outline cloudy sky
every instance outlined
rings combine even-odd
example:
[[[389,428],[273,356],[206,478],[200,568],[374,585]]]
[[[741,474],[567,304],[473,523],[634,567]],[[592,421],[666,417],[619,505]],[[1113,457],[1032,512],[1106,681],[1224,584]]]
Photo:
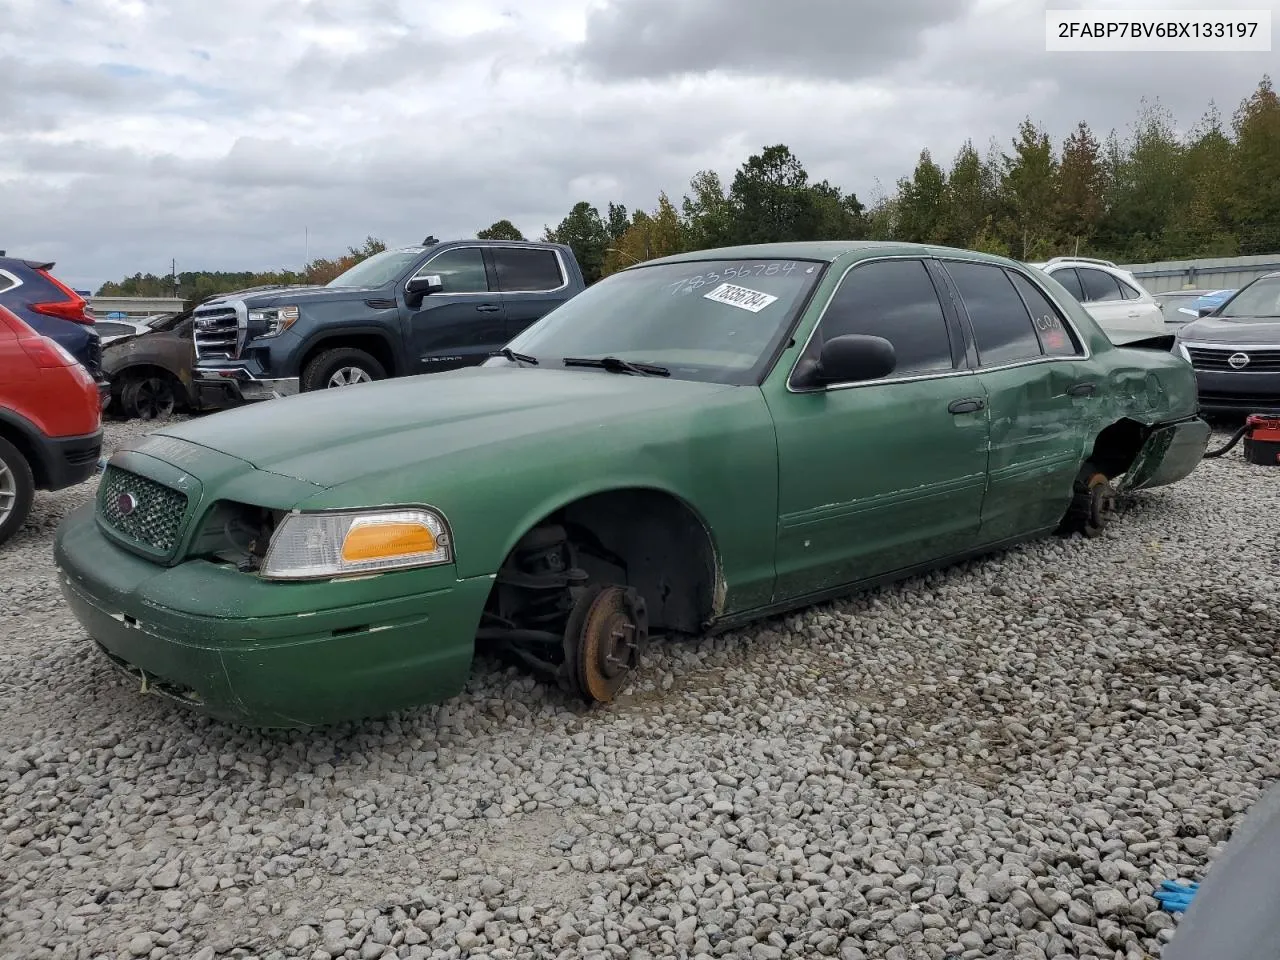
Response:
[[[699,168],[727,175],[765,144],[788,143],[816,178],[828,178],[866,199],[910,170],[921,146],[948,160],[965,139],[1006,141],[1027,114],[1060,137],[1082,118],[1100,132],[1127,127],[1142,97],[1158,98],[1189,128],[1215,99],[1227,117],[1276,61],[1276,53],[1076,54],[1045,52],[1045,7],[1196,9],[1213,4],[1096,0],[320,0],[4,0],[0,17],[0,246],[13,255],[55,259],[61,276],[83,288],[138,271],[166,273],[172,256],[181,270],[298,267],[310,255],[335,255],[370,233],[395,243],[468,235],[504,216],[530,234],[558,221],[577,199],[652,207],[661,188],[677,198]],[[1227,3],[1269,10],[1280,25],[1280,0]]]

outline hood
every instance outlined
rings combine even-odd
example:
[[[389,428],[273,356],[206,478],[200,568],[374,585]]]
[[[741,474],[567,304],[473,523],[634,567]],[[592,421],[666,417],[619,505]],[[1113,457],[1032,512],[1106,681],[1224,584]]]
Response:
[[[642,419],[672,408],[693,410],[717,393],[744,387],[598,372],[481,367],[314,392],[243,407],[159,430],[154,434],[182,439],[244,460],[256,468],[329,488],[366,476],[410,468],[478,448],[511,447],[525,449],[554,441],[557,435]]]
[[[380,295],[385,297],[390,295],[385,287],[338,287],[310,286],[277,289],[239,295],[229,294],[211,300],[201,306],[221,305],[234,301],[244,302],[248,308],[253,309],[318,300],[333,302],[361,300]]]
[[[1231,320],[1212,317],[1202,317],[1186,324],[1178,330],[1179,338],[1185,341],[1196,341],[1228,345],[1239,344],[1275,345],[1280,348],[1280,318],[1255,321],[1247,319]]]

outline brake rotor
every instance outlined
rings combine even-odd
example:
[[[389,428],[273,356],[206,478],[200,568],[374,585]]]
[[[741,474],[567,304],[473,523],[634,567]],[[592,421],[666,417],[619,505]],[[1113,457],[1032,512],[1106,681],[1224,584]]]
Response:
[[[644,601],[634,589],[617,586],[593,586],[584,593],[568,619],[564,646],[567,678],[577,690],[590,700],[602,703],[610,703],[625,683],[627,675],[637,665],[639,652],[648,635],[648,624]]]
[[[1110,518],[1115,514],[1116,502],[1115,490],[1107,478],[1099,472],[1090,478],[1087,485],[1089,493],[1087,520],[1089,527],[1100,532]]]

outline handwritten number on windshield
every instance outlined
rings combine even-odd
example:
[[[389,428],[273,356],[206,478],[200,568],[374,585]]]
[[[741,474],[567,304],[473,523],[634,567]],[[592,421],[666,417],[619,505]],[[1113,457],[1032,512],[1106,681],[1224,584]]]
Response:
[[[672,296],[682,292],[689,293],[710,285],[715,285],[725,281],[740,280],[764,276],[790,275],[795,271],[797,265],[793,262],[776,262],[745,264],[741,266],[729,266],[718,272],[713,271],[683,278],[669,285],[669,289]]]

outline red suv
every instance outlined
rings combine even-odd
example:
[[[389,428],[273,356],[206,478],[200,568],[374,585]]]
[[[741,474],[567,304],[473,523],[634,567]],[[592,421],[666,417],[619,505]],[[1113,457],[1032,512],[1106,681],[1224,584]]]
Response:
[[[9,310],[0,306],[0,545],[13,535],[25,520],[36,489],[56,490],[82,482],[95,474],[102,447],[101,406],[95,379],[62,345],[36,332]]]

